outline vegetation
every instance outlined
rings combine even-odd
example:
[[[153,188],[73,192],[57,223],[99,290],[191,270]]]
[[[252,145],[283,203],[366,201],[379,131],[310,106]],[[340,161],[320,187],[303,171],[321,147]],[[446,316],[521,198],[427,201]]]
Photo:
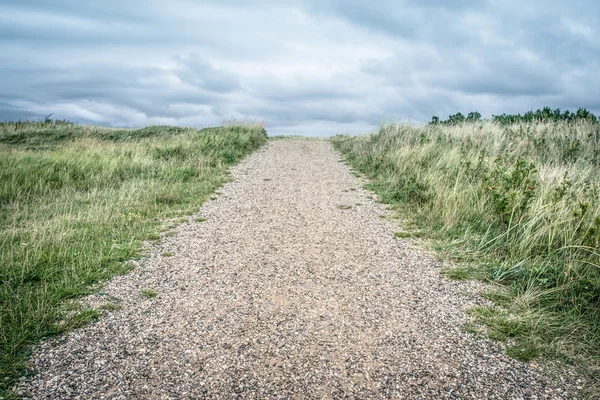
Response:
[[[230,126],[200,130],[158,126],[134,130],[114,129],[75,125],[66,121],[47,121],[37,123],[20,122],[0,124],[0,397],[10,395],[8,391],[24,368],[29,345],[42,338],[83,324],[98,317],[98,311],[82,309],[72,300],[92,292],[102,281],[128,270],[130,264],[125,262],[139,255],[141,241],[160,239],[161,220],[194,213],[210,194],[227,180],[227,168],[268,140],[262,126]]]
[[[505,125],[520,123],[549,122],[572,122],[583,121],[591,123],[598,123],[600,119],[584,108],[579,108],[575,113],[568,110],[561,112],[560,108],[552,109],[548,107],[534,111],[530,111],[523,114],[509,114],[493,115],[491,120],[500,124]],[[454,125],[466,122],[478,122],[482,121],[482,115],[478,112],[469,112],[466,117],[459,112],[449,116],[447,120],[440,120],[438,116],[433,116],[430,124],[435,125],[439,124],[446,125]]]
[[[389,203],[418,235],[430,238],[437,248],[459,262],[457,268],[447,273],[456,278],[478,278],[497,285],[499,289],[488,296],[500,306],[472,310],[478,320],[488,323],[488,335],[506,341],[508,353],[524,360],[540,355],[562,358],[576,365],[589,377],[588,388],[597,391],[600,367],[600,126],[594,118],[580,117],[563,121],[506,123],[497,119],[481,122],[434,123],[421,127],[388,124],[369,136],[336,136],[332,141],[352,166],[370,179],[370,186],[384,202]],[[410,236],[403,232],[398,236]]]
[[[142,297],[149,299],[156,297],[159,294],[153,289],[142,289],[141,292]]]

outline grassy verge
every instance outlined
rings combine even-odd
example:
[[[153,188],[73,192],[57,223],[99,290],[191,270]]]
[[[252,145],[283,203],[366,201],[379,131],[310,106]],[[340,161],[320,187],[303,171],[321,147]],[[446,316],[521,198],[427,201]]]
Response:
[[[390,203],[402,218],[423,236],[430,238],[435,247],[458,262],[459,268],[446,272],[455,279],[476,278],[497,284],[500,289],[489,295],[500,307],[472,310],[479,321],[486,323],[490,337],[506,342],[508,354],[525,360],[540,356],[560,358],[576,365],[587,379],[588,392],[598,394],[600,372],[600,125],[586,122],[568,123],[534,123],[505,126],[487,122],[461,124],[454,126],[431,125],[421,128],[398,125],[383,126],[375,134],[359,137],[337,136],[332,142],[354,168],[370,178],[370,186],[383,202]]]
[[[199,130],[170,127],[151,127],[135,130],[121,130],[73,125],[65,122],[43,123],[0,123],[0,397],[10,395],[9,390],[24,369],[29,346],[40,339],[81,325],[98,317],[98,311],[81,309],[70,300],[87,294],[108,278],[128,271],[125,261],[138,256],[142,240],[159,239],[158,231],[164,219],[194,213],[210,194],[228,179],[227,168],[268,141],[261,126],[231,126]]]

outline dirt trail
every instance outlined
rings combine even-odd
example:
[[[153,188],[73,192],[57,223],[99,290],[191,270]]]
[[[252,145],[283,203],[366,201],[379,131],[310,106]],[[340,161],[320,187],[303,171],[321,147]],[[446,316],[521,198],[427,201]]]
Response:
[[[40,373],[22,382],[22,390],[35,399],[91,398],[116,399],[276,398],[509,399],[576,398],[566,382],[549,382],[532,366],[504,357],[497,345],[464,333],[465,308],[479,301],[474,294],[481,286],[474,282],[454,282],[441,277],[437,260],[407,241],[393,237],[399,226],[384,218],[386,208],[373,200],[326,141],[277,140],[233,168],[234,181],[225,186],[219,198],[204,205],[198,214],[177,228],[177,234],[153,250],[149,260],[126,276],[115,278],[94,301],[100,303],[119,297],[122,309],[105,313],[101,321],[48,342],[35,351],[31,362]],[[156,291],[159,296],[145,300],[139,292],[147,287]],[[206,217],[206,222],[194,222],[197,217]]]

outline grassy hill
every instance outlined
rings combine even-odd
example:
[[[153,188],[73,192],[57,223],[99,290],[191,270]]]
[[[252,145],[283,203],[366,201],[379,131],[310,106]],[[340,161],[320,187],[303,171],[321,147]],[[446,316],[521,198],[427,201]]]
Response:
[[[590,378],[589,387],[597,389],[600,375],[600,123],[587,118],[573,121],[504,123],[500,121],[478,121],[441,124],[436,121],[422,128],[399,125],[384,125],[374,134],[359,137],[337,136],[332,141],[353,167],[371,179],[371,187],[384,202],[390,203],[406,224],[409,232],[400,232],[398,236],[424,236],[434,240],[435,247],[458,262],[458,268],[446,272],[454,278],[478,278],[497,285],[498,289],[488,296],[501,307],[485,307],[471,311],[478,320],[487,324],[489,336],[505,342],[509,354],[526,361],[540,355],[563,358],[578,365]]]
[[[155,126],[134,130],[75,125],[64,121],[48,121],[41,123],[0,123],[0,396],[8,390],[23,371],[29,345],[44,337],[65,331],[97,318],[99,311],[83,309],[72,300],[89,293],[101,282],[128,269],[127,261],[139,255],[141,241],[157,240],[164,221],[194,213],[213,191],[228,179],[227,168],[265,143],[268,137],[261,126],[228,126],[200,130],[163,126]]]

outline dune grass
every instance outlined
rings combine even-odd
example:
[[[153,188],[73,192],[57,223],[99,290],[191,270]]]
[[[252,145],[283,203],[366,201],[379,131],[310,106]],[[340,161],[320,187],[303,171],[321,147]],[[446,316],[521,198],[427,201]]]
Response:
[[[488,336],[506,342],[508,354],[526,360],[541,356],[562,359],[577,366],[587,379],[587,390],[597,394],[600,366],[600,125],[586,122],[568,123],[533,123],[504,126],[489,122],[453,125],[431,125],[424,127],[384,125],[374,134],[359,137],[337,136],[332,139],[334,145],[354,168],[370,178],[370,186],[383,202],[390,203],[409,228],[430,239],[435,248],[458,262],[458,267],[445,272],[456,279],[477,278],[492,283],[498,288],[487,295],[500,307],[485,307],[471,311],[477,320],[486,324]]]
[[[213,191],[228,179],[227,168],[265,143],[268,137],[261,126],[228,126],[201,130],[158,126],[130,130],[80,126],[61,121],[41,123],[0,123],[0,397],[9,395],[10,388],[24,371],[28,348],[39,339],[82,325],[98,317],[98,311],[81,308],[72,300],[92,292],[103,281],[130,268],[126,261],[139,256],[142,241],[160,239],[158,232],[164,220],[194,213]]]

